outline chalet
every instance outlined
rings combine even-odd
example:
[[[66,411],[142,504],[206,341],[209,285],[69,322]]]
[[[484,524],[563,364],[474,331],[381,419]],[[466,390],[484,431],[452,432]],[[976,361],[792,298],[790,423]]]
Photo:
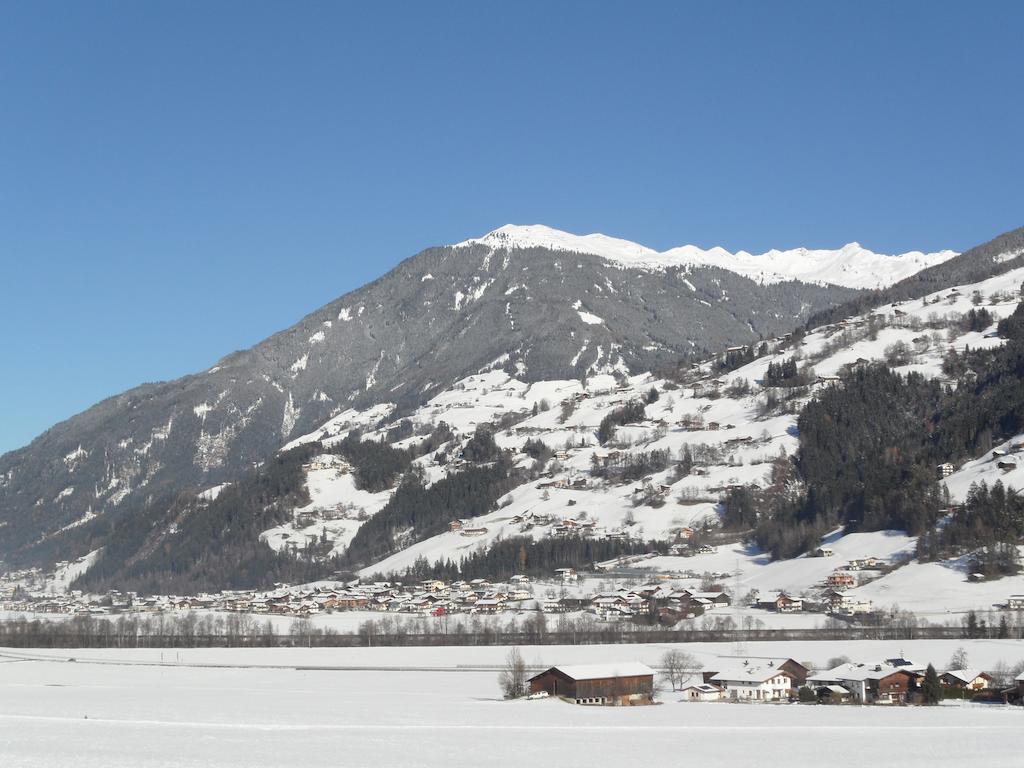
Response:
[[[824,547],[820,547],[814,551],[814,557],[829,557],[833,556],[834,552],[831,548]]]
[[[555,598],[544,599],[541,605],[541,610],[545,613],[561,613],[566,611],[567,609],[562,600]]]
[[[461,520],[453,520],[449,522],[449,531],[453,532],[462,530],[464,526],[464,522]]]
[[[1015,461],[1009,460],[1001,460],[997,462],[997,467],[1004,472],[1008,472],[1016,469],[1017,465]]]
[[[848,589],[856,586],[856,579],[854,575],[846,571],[836,571],[828,576],[826,581],[829,587],[835,589]]]
[[[828,588],[821,595],[821,602],[829,611],[835,611],[841,608],[846,596],[843,591],[833,588]]]
[[[1008,598],[1006,607],[1011,610],[1024,610],[1024,595],[1017,594],[1019,595],[1012,595]]]
[[[560,578],[564,582],[572,582],[577,581],[578,577],[576,571],[572,568],[559,568],[555,570],[555,575]]]
[[[826,685],[839,685],[851,692],[853,700],[862,703],[901,703],[906,701],[908,694],[916,688],[920,674],[909,667],[897,667],[887,664],[868,665],[864,664],[847,663],[828,671],[816,673],[807,679],[808,684],[815,688]]]
[[[746,663],[737,668],[715,673],[708,682],[723,688],[723,697],[736,701],[779,701],[788,699],[796,685],[793,674],[770,663],[762,666]]]
[[[488,529],[485,527],[478,527],[474,528],[463,528],[459,534],[465,537],[473,537],[480,536],[484,535],[488,533]]]
[[[782,613],[799,612],[803,610],[803,601],[799,598],[792,598],[784,593],[780,593],[774,602],[774,607],[776,611]]]
[[[976,669],[949,670],[940,676],[941,683],[949,688],[971,691],[978,691],[987,689],[992,687],[993,679],[989,674]]]
[[[641,663],[629,662],[564,666],[554,666],[529,679],[531,694],[545,691],[552,696],[558,696],[577,704],[596,705],[636,705],[653,703],[653,686],[654,670]]]
[[[955,470],[954,464],[948,463],[942,463],[937,466],[937,472],[940,479],[946,478],[953,474]]]
[[[500,613],[506,608],[504,601],[496,598],[481,598],[476,601],[473,610],[477,613]]]
[[[760,667],[769,667],[784,671],[792,677],[796,688],[802,685],[807,681],[810,670],[804,665],[789,657],[726,656],[722,656],[717,660],[724,665],[719,668]],[[705,682],[709,682],[719,672],[711,671],[706,671],[701,674]]]

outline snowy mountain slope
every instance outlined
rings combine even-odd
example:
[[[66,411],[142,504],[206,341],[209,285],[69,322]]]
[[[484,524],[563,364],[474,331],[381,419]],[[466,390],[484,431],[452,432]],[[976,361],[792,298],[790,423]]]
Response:
[[[1001,343],[987,333],[951,334],[945,316],[969,310],[976,287],[997,319],[1012,311],[1021,274],[1015,259],[1000,259],[990,243],[926,270],[937,280],[944,269],[1003,274],[920,298],[878,311],[878,323],[863,318],[819,328],[794,346],[781,337],[817,311],[865,294],[841,287],[791,282],[759,282],[718,267],[677,266],[626,270],[621,262],[552,242],[543,248],[468,243],[423,251],[375,282],[333,302],[252,349],[230,355],[202,374],[131,390],[53,428],[26,448],[0,457],[0,556],[14,565],[73,561],[120,537],[124,523],[158,526],[147,547],[171,546],[163,515],[183,491],[220,488],[270,460],[282,446],[342,440],[353,427],[376,440],[407,419],[414,427],[409,446],[442,420],[459,432],[448,456],[455,457],[478,424],[504,419],[497,443],[517,451],[531,436],[565,454],[505,499],[508,521],[486,516],[486,532],[445,543],[418,542],[423,550],[465,552],[500,537],[527,531],[533,536],[549,536],[572,508],[607,535],[663,537],[717,515],[716,502],[728,485],[763,482],[780,450],[795,450],[795,402],[771,407],[760,381],[769,363],[795,354],[824,378],[861,359],[878,359],[896,342],[905,342],[913,353],[904,368],[939,375],[943,353],[951,346]],[[334,466],[306,478],[312,501],[262,537],[277,550],[321,536],[342,552],[362,523],[383,507],[384,495],[362,496],[345,467]],[[628,489],[591,476],[591,462],[603,463],[614,450],[628,455],[659,449],[674,457],[667,468],[645,478],[665,503],[650,505],[643,481]],[[739,344],[755,345],[769,339],[770,354],[722,377],[706,363],[693,368],[678,385],[659,375]],[[652,386],[659,394],[639,423],[622,426],[610,445],[598,447],[595,432],[610,410],[646,396]],[[684,445],[701,454],[697,472],[678,477],[671,465]],[[426,455],[416,460],[432,483],[459,468]],[[599,237],[589,249],[646,259],[645,252]],[[542,524],[512,519],[551,512],[552,519]],[[993,240],[1013,250],[1019,231]],[[519,469],[533,473],[533,461],[518,455]],[[747,380],[745,391],[732,392],[731,381]],[[582,478],[587,485],[556,487]]]
[[[716,267],[745,276],[763,284],[794,280],[810,283],[838,285],[857,289],[886,287],[923,269],[952,259],[957,253],[949,250],[926,254],[916,251],[896,255],[877,254],[854,242],[835,250],[798,248],[783,251],[775,250],[756,255],[743,251],[731,253],[720,247],[705,250],[691,244],[659,252],[636,243],[599,234],[579,236],[540,225],[506,225],[483,236],[458,243],[456,249],[479,244],[498,250],[542,248],[551,250],[594,254],[629,268],[658,270],[675,267]]]
[[[718,268],[652,272],[625,270],[597,256],[538,249],[497,254],[486,246],[429,249],[407,260],[376,281],[329,304],[253,348],[226,356],[207,371],[172,382],[145,385],[107,400],[47,431],[28,446],[0,457],[0,558],[23,566],[74,559],[94,549],[96,531],[109,532],[114,521],[142,513],[151,499],[229,482],[295,438],[318,428],[341,431],[350,417],[383,418],[385,408],[409,411],[468,375],[498,369],[529,382],[659,369],[687,357],[699,358],[733,345],[784,333],[816,311],[856,295],[851,289],[792,283],[763,285]]]
[[[941,363],[948,350],[1003,343],[990,329],[961,333],[954,321],[981,301],[996,321],[1011,314],[1018,304],[1024,267],[969,285],[952,288],[808,333],[795,348],[782,339],[769,342],[775,351],[716,379],[709,362],[693,370],[689,383],[679,385],[651,374],[590,376],[585,380],[524,382],[500,370],[468,376],[407,415],[419,433],[442,420],[454,429],[460,444],[479,426],[514,416],[515,425],[495,433],[499,446],[519,452],[528,439],[542,441],[557,453],[543,473],[506,494],[496,510],[464,522],[473,535],[454,530],[420,541],[362,569],[364,574],[405,570],[422,557],[431,562],[457,559],[508,536],[555,537],[567,519],[591,526],[589,535],[673,540],[685,527],[698,528],[719,518],[718,498],[729,485],[766,483],[775,456],[796,450],[796,408],[779,411],[765,408],[766,389],[761,383],[769,364],[797,355],[822,378],[812,389],[824,386],[845,367],[866,360],[883,360],[895,345],[906,344],[911,356],[895,369],[942,378]],[[731,589],[813,594],[836,568],[855,558],[875,557],[888,566],[900,565],[913,556],[915,540],[899,532],[851,533],[836,532],[822,540],[835,554],[776,562],[742,544],[722,546],[717,552],[684,557],[664,556],[645,561],[643,567],[661,571],[727,574]],[[944,610],[920,573],[942,574],[947,580],[965,581],[962,562],[908,564],[876,579],[850,592],[851,597],[886,604],[911,602],[934,611]],[[685,446],[697,457],[696,470],[682,477],[670,467],[630,483],[613,483],[594,478],[592,468],[616,451],[625,454],[663,450],[675,458]],[[596,434],[600,421],[613,409],[647,396],[653,388],[659,397],[646,405],[643,421],[619,427],[611,444],[599,445]],[[971,583],[956,587],[958,609],[988,606],[1007,589],[1024,592],[1024,576],[980,587]],[[966,465],[946,481],[955,498],[961,498],[970,482],[977,479],[1013,481],[1017,476],[995,468],[991,454]],[[418,459],[432,482],[458,469],[458,465]],[[394,424],[386,419],[363,437],[379,441]],[[517,452],[518,466],[529,469],[533,460]],[[750,391],[731,391],[737,381],[746,381]]]

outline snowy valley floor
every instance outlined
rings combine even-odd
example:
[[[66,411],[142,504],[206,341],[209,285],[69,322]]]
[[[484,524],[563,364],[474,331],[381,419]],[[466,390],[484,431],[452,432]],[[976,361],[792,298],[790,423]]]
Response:
[[[663,692],[661,706],[628,708],[582,708],[551,700],[506,702],[499,698],[495,672],[472,667],[499,664],[507,648],[189,650],[185,651],[0,651],[0,762],[5,768],[72,765],[87,768],[348,766],[518,766],[543,762],[571,766],[653,766],[685,763],[706,766],[762,765],[766,744],[790,765],[852,765],[1019,764],[1024,708],[949,705],[939,708],[823,707],[678,703],[678,694]],[[750,643],[744,648],[706,644],[685,647],[703,658],[740,651],[752,655],[784,654],[819,663],[842,653],[861,660],[901,651],[912,658],[942,662],[962,643],[976,666],[1024,658],[1022,641],[964,641]],[[522,649],[528,663],[615,660],[656,661],[667,646],[547,647]],[[158,665],[161,661],[185,664],[251,664],[251,668]],[[339,671],[295,668],[314,666],[369,667]]]

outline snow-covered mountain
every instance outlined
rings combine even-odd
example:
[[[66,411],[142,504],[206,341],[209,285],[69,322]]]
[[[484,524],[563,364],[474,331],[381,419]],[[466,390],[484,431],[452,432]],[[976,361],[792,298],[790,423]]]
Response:
[[[717,267],[749,278],[763,284],[792,280],[823,285],[833,285],[862,289],[882,288],[900,281],[924,269],[952,259],[958,254],[950,249],[928,254],[914,251],[896,255],[877,254],[854,242],[835,250],[801,248],[755,254],[744,251],[733,253],[719,247],[705,250],[693,245],[686,245],[659,252],[636,243],[600,234],[576,235],[541,225],[506,225],[483,236],[458,243],[455,248],[482,245],[498,250],[541,248],[549,250],[594,254],[626,268],[660,270],[676,267]]]
[[[181,519],[166,517],[180,495],[202,490],[207,501],[256,465],[265,465],[286,445],[340,440],[355,426],[377,439],[412,429],[420,437],[442,420],[457,430],[449,455],[457,454],[477,424],[503,418],[519,424],[499,430],[498,444],[512,449],[532,434],[558,450],[575,440],[559,471],[579,474],[593,459],[593,433],[607,412],[655,386],[662,397],[646,409],[651,423],[622,429],[623,439],[678,451],[684,415],[732,427],[692,436],[703,443],[728,441],[735,459],[707,469],[707,480],[650,478],[652,483],[695,495],[678,509],[647,511],[623,488],[602,488],[588,504],[607,530],[616,530],[629,509],[651,538],[713,513],[715,500],[700,483],[720,484],[764,472],[760,458],[792,447],[791,420],[760,416],[754,398],[706,397],[694,387],[672,390],[658,371],[696,364],[732,346],[779,339],[813,313],[865,295],[843,286],[754,280],[723,267],[686,264],[625,268],[621,260],[594,251],[608,241],[581,251],[557,241],[508,243],[496,235],[489,241],[425,250],[369,285],[342,297],[253,348],[227,356],[210,370],[172,382],[144,386],[110,399],[53,428],[25,448],[0,457],[0,558],[17,565],[79,559],[114,541],[134,564],[156,551],[172,551]],[[338,553],[388,501],[390,489],[369,493],[356,487],[345,461],[328,455],[310,463],[309,500],[295,510],[294,520],[261,531],[264,541],[281,550],[318,530]],[[1024,238],[1020,230],[924,270],[912,279],[949,286],[961,274],[1004,275],[1021,265],[1006,258]],[[815,364],[818,373],[879,352],[857,341]],[[431,482],[446,476],[452,467],[430,464],[425,455],[417,460]],[[526,513],[532,490],[512,492],[511,517]],[[485,534],[474,542],[457,536],[454,553],[490,540]],[[740,375],[756,380],[763,357]],[[115,573],[119,565],[100,558],[97,565]],[[562,421],[563,399],[576,404]],[[366,563],[366,567],[399,566],[395,563]]]
[[[1019,302],[1024,266],[1000,275],[896,304],[815,330],[794,344],[783,337],[768,341],[771,352],[722,376],[710,361],[691,368],[683,383],[648,373],[625,376],[599,375],[587,379],[526,382],[499,370],[468,376],[405,416],[416,435],[428,434],[442,420],[456,431],[454,442],[416,461],[431,483],[461,470],[460,452],[479,425],[512,423],[494,435],[499,446],[515,453],[517,467],[534,476],[500,498],[494,510],[461,522],[463,527],[418,540],[379,561],[366,563],[362,575],[403,571],[418,562],[452,562],[511,537],[627,537],[679,541],[682,530],[719,524],[721,495],[730,487],[767,485],[779,454],[794,455],[798,446],[797,419],[800,406],[849,367],[892,358],[894,348],[910,351],[893,369],[947,381],[941,365],[950,350],[980,349],[1005,343],[995,333],[995,323],[1013,313]],[[919,563],[913,560],[915,539],[900,531],[848,533],[838,528],[821,541],[832,555],[775,561],[747,544],[733,543],[705,553],[649,558],[635,564],[655,572],[718,574],[738,593],[784,591],[795,596],[817,596],[837,567],[853,560],[878,561],[858,575],[848,599],[880,606],[898,604],[924,615],[950,610],[987,609],[1011,593],[1024,592],[1024,575],[981,584],[967,582],[964,562]],[[264,532],[263,539],[277,550],[326,535],[342,554],[360,525],[360,516],[380,513],[392,491],[372,495],[355,489],[350,468],[329,453],[306,472],[313,501],[296,511],[295,521]],[[1001,463],[1010,447],[1024,441],[1022,434],[959,469],[943,481],[954,502],[964,501],[970,482],[999,480],[1024,489],[1024,464],[1010,471]],[[293,441],[289,447],[316,442],[330,448],[357,426],[365,429],[362,440],[383,441],[400,422],[374,413],[350,412]],[[768,367],[796,355],[818,378],[797,400],[770,406],[765,377]],[[603,478],[594,470],[616,460],[661,451],[673,458],[668,466],[626,483]],[[613,439],[602,445],[596,436],[603,418],[626,402],[645,402],[643,416],[617,428]],[[979,296],[993,319],[991,327],[969,332],[957,330],[959,319],[978,306]],[[524,450],[528,442],[542,441],[553,453],[541,468]],[[693,471],[682,475],[674,462],[684,449],[696,457]],[[397,448],[415,445],[421,438],[409,437],[393,443]],[[339,519],[320,513],[341,508],[348,512]]]

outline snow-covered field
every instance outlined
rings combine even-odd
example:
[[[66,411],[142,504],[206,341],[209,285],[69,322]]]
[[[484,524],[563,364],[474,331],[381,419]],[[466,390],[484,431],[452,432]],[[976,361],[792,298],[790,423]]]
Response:
[[[76,663],[67,662],[69,652],[32,652],[54,660],[19,660],[0,656],[0,754],[5,768],[64,766],[87,768],[243,766],[249,768],[296,766],[518,766],[546,761],[570,766],[674,764],[682,759],[703,766],[759,765],[769,739],[793,766],[819,763],[916,766],[940,764],[1018,764],[1024,709],[995,706],[945,706],[940,708],[826,707],[678,703],[678,694],[663,693],[661,707],[583,708],[552,700],[507,702],[500,699],[494,671],[456,666],[499,663],[507,648],[375,649],[172,651],[75,651]],[[874,658],[900,651],[915,658],[947,658],[956,642],[923,641],[895,644],[833,643],[749,644],[746,653],[826,658],[843,653]],[[531,663],[639,659],[655,663],[666,646],[527,647],[523,653]],[[1016,641],[978,641],[967,645],[972,663],[1024,657],[1024,644]],[[93,664],[94,658],[158,661],[162,652],[166,660],[272,665],[246,668]],[[335,665],[390,667],[394,669],[316,670],[296,667]],[[708,644],[686,650],[731,652]],[[437,666],[432,672],[407,668]]]

